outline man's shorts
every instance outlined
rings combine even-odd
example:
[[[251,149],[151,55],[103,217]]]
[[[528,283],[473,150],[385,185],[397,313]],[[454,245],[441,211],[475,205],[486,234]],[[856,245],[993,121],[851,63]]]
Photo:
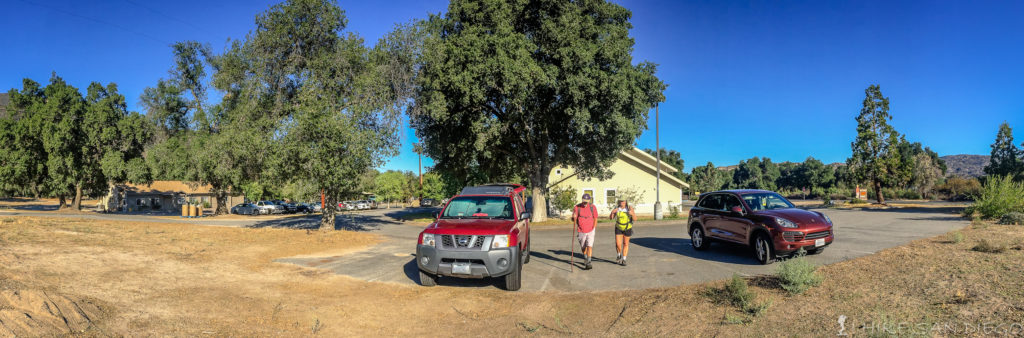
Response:
[[[582,248],[589,247],[593,247],[594,240],[595,238],[596,228],[589,232],[585,233],[581,232],[577,232],[577,236],[579,241]]]
[[[633,236],[633,227],[631,227],[625,231],[621,230],[620,230],[618,226],[615,226],[615,234],[618,235],[623,235],[627,237],[629,237]]]

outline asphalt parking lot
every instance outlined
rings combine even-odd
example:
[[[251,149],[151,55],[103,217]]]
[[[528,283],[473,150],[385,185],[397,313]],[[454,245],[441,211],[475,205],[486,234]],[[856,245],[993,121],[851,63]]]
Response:
[[[613,263],[616,255],[611,225],[598,226],[593,269],[585,271],[577,268],[570,272],[569,260],[570,226],[533,228],[531,262],[524,266],[522,291],[558,290],[565,291],[636,289],[705,282],[727,278],[733,274],[748,275],[771,274],[777,268],[773,265],[759,265],[746,247],[715,243],[710,250],[700,252],[693,250],[683,222],[646,225],[641,222],[636,225],[630,248],[628,267]],[[859,257],[966,226],[968,222],[947,208],[923,208],[917,209],[859,210],[820,209],[835,221],[836,241],[821,254],[808,257],[815,264],[824,265]],[[379,233],[386,239],[374,247],[341,256],[309,258],[284,258],[277,261],[328,270],[362,280],[411,285],[418,284],[418,275],[414,257],[416,241],[421,227],[389,221],[385,214],[397,212],[387,209],[364,212],[358,218],[339,221],[346,228]],[[473,280],[469,279],[441,278],[438,283],[443,287],[498,288],[501,283],[496,279]]]

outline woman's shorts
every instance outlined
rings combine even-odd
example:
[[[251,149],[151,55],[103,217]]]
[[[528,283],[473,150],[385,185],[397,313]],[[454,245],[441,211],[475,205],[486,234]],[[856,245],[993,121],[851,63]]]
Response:
[[[627,237],[631,237],[633,234],[633,227],[631,227],[626,230],[620,230],[618,226],[615,226],[615,234],[618,235],[623,235]]]

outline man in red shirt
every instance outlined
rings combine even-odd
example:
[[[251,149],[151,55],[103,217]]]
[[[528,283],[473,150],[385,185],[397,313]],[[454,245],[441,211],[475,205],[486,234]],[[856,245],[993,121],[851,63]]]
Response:
[[[584,269],[588,270],[592,268],[591,259],[592,261],[592,250],[595,237],[597,218],[598,216],[596,207],[592,202],[592,197],[588,194],[582,196],[582,202],[574,207],[572,218],[577,229],[577,235],[582,251],[586,258]]]

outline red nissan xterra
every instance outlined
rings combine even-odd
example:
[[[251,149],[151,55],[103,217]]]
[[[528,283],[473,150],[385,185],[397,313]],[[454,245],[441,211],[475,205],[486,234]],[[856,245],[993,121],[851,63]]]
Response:
[[[416,253],[420,281],[423,286],[435,286],[439,276],[471,278],[503,277],[505,289],[512,291],[520,289],[522,265],[529,261],[529,223],[530,215],[525,209],[523,193],[526,187],[515,184],[489,184],[475,187],[466,187],[446,204],[433,223],[420,233]]]

